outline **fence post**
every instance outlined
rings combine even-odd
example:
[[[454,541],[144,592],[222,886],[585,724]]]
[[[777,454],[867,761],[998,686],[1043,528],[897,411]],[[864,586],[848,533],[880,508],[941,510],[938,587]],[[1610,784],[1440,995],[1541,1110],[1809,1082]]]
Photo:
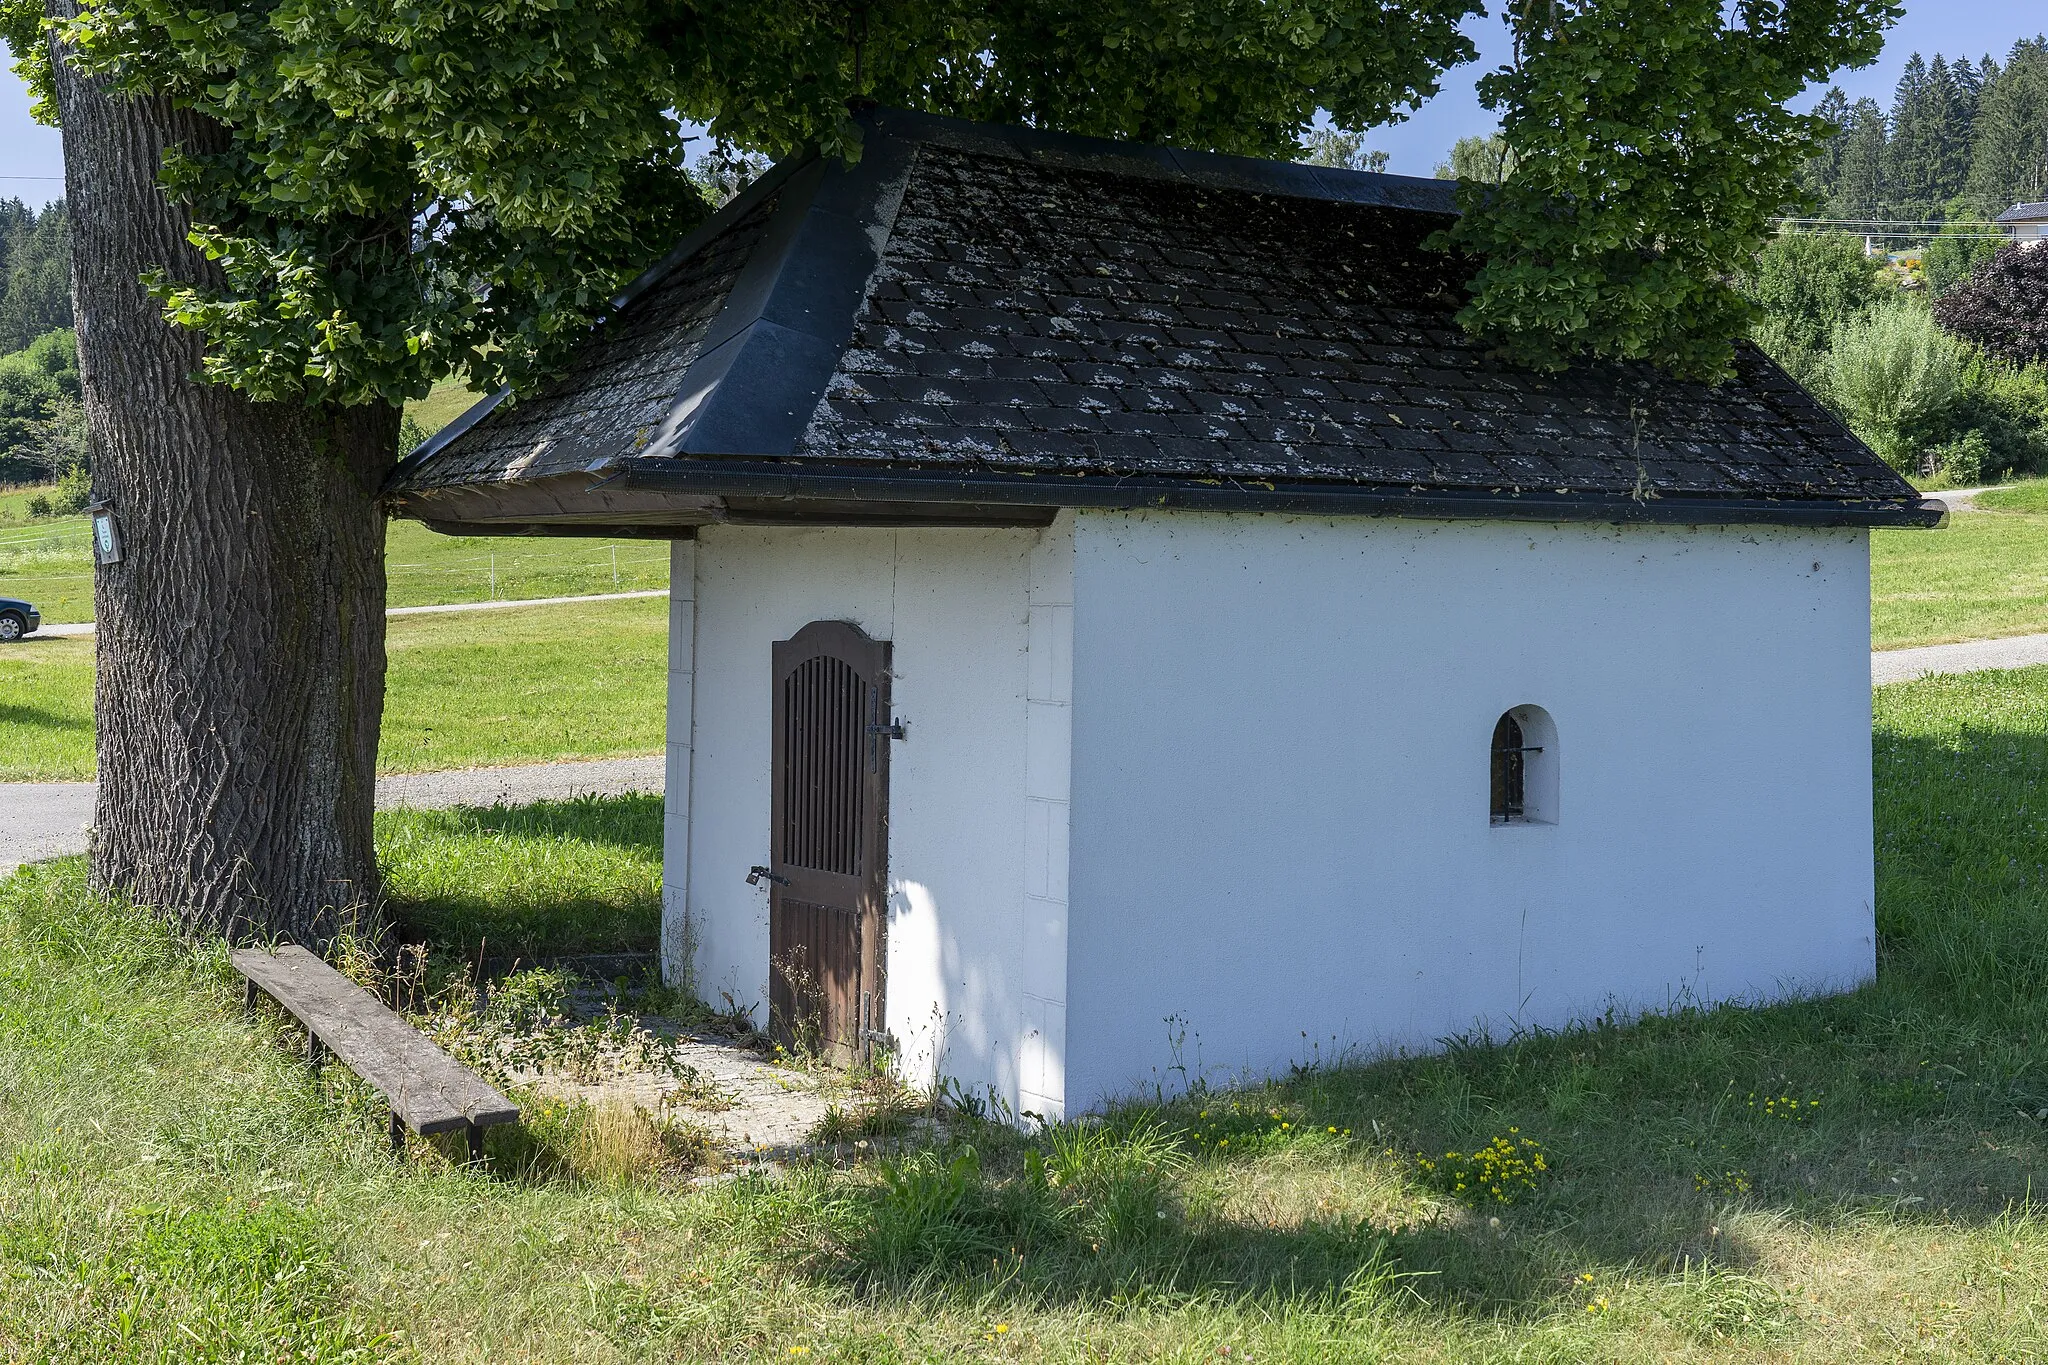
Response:
[[[488,600],[496,600],[497,594],[497,582],[495,568],[495,553],[490,555],[490,583]]]
[[[610,546],[612,575],[616,591],[620,586],[616,554],[616,544]]]

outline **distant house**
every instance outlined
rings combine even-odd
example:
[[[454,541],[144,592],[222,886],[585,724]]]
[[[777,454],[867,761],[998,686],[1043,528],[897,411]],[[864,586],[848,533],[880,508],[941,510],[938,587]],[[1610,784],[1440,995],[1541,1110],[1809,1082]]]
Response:
[[[1055,1116],[1186,1076],[1274,1072],[1318,1049],[1422,1049],[1471,1028],[1555,1027],[1603,1013],[1851,988],[1874,973],[1867,532],[1942,517],[1753,346],[1740,346],[1733,380],[1713,388],[1624,364],[1537,375],[1494,360],[1452,321],[1469,266],[1424,246],[1454,215],[1453,184],[1140,147],[878,111],[855,166],[801,157],[765,175],[632,286],[559,383],[522,403],[484,402],[401,466],[388,490],[396,512],[450,532],[644,536],[672,542],[665,948],[667,972],[849,1060],[883,1047],[910,1080],[945,1078],[1010,1110]]]
[[[2016,204],[1998,216],[1996,220],[2015,240],[2031,245],[2037,245],[2048,240],[2048,201]]]

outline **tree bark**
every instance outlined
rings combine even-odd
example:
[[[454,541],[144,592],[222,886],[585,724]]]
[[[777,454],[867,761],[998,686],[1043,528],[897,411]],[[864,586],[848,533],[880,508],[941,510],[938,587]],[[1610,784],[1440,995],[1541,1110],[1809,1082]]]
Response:
[[[138,281],[151,268],[217,288],[219,274],[186,239],[190,216],[156,184],[166,149],[221,150],[227,130],[164,99],[125,97],[68,67],[60,44],[55,61],[71,219],[78,350],[96,496],[112,505],[126,545],[122,561],[96,569],[98,794],[90,860],[93,883],[167,912],[192,931],[323,944],[344,927],[372,925],[378,889],[371,824],[384,669],[384,519],[376,495],[396,453],[398,412],[382,405],[337,411],[261,402],[198,380],[201,339],[169,323]],[[74,0],[53,0],[51,13],[67,16]]]

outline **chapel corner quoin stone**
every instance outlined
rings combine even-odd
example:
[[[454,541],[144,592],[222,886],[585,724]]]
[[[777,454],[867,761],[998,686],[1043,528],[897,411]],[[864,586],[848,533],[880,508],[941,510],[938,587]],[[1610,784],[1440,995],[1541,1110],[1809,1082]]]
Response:
[[[858,165],[798,157],[766,174],[627,290],[558,382],[518,402],[485,401],[405,463],[386,490],[397,513],[468,533],[648,535],[673,541],[664,946],[668,974],[844,1059],[888,1053],[907,1081],[948,1083],[1017,1115],[1066,1116],[1140,1088],[1279,1071],[1307,1049],[1425,1049],[1475,1027],[1559,1026],[1600,1014],[1853,987],[1874,973],[1867,531],[1938,524],[1943,518],[1762,354],[1741,345],[1733,379],[1713,388],[1614,363],[1540,376],[1494,362],[1454,325],[1463,265],[1422,245],[1455,211],[1448,184],[1139,147],[873,111]]]

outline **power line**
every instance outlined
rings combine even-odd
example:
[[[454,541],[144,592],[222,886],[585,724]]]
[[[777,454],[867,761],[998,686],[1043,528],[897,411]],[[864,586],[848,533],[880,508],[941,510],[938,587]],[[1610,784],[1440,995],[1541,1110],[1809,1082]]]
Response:
[[[1778,217],[1768,220],[1780,224],[1834,226],[1877,229],[1922,230],[1938,230],[1948,227],[1997,228],[1998,224],[1991,220],[1896,220],[1869,218]]]

